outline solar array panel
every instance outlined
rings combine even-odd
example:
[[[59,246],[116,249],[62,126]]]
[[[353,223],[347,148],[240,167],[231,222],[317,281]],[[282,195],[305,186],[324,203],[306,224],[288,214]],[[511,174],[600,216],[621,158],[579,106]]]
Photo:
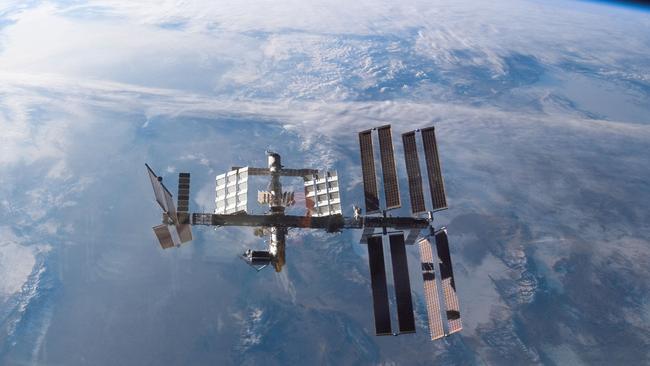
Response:
[[[150,167],[146,164],[145,164],[152,187],[154,191],[154,194],[157,202],[163,211],[167,211],[166,206],[165,193],[166,190],[156,175]]]
[[[414,318],[408,267],[406,252],[403,234],[391,234],[389,238],[393,271],[393,275],[397,307],[398,320],[400,333],[411,333],[415,332],[415,322]]]
[[[445,301],[446,312],[449,328],[449,334],[457,332],[462,329],[462,325],[460,315],[460,311],[453,273],[447,234],[445,230],[442,230],[435,234],[436,247],[440,261],[439,267],[440,267],[442,290]]]
[[[145,165],[147,168],[149,177],[154,191],[155,197],[157,202],[161,208],[168,216],[174,223],[178,222],[176,213],[176,209],[174,205],[172,196],[171,194],[164,185],[161,180],[146,163]]]
[[[376,334],[379,335],[388,335],[392,334],[390,316],[386,278],[382,241],[382,236],[374,236],[367,239],[368,244],[369,264],[370,268],[371,284]]]
[[[435,211],[447,208],[444,186],[438,153],[434,127],[430,127],[428,128],[422,129],[422,134],[427,171],[429,182],[433,211]]]
[[[248,192],[248,185],[249,167],[245,167],[235,169],[223,174],[216,176],[215,214],[234,214],[243,212],[247,212]]]
[[[405,162],[409,187],[409,193],[412,213],[417,214],[425,212],[426,210],[424,198],[422,178],[419,162],[416,141],[416,136],[414,131],[403,133],[402,137],[405,157]]]
[[[185,243],[190,241],[192,240],[192,236],[191,225],[189,224],[177,224],[176,227],[179,237],[181,243]]]
[[[152,228],[162,248],[165,249],[171,248],[175,246],[171,231],[169,226],[165,224],[156,226]]]
[[[431,244],[428,239],[422,239],[419,243],[421,262],[421,266],[424,285],[424,291],[428,317],[430,331],[432,340],[440,338],[444,336],[444,332],[442,319],[440,311],[440,304],[437,285],[435,275],[434,259]]]
[[[168,210],[167,213],[169,217],[173,223],[177,223],[178,221],[176,209],[172,196],[171,196],[168,191],[165,196],[165,200],[167,205]]]
[[[336,171],[328,171],[320,173],[311,173],[304,177],[305,204],[307,209],[307,215],[310,216],[318,217],[342,214],[338,175]]]
[[[366,213],[373,213],[379,211],[379,204],[377,184],[372,143],[372,139],[371,130],[359,132],[359,138],[361,158],[365,202],[366,208]]]
[[[392,137],[390,125],[377,128],[379,139],[380,155],[381,161],[386,208],[388,210],[401,207],[397,174],[392,141]]]
[[[190,181],[190,173],[179,173],[178,194],[177,198],[178,202],[178,212],[188,212],[189,210]]]

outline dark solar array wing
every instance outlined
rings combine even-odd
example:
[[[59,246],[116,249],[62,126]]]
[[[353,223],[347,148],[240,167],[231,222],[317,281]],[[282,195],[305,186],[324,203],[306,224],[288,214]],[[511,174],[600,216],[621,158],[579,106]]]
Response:
[[[178,193],[177,200],[178,204],[177,208],[178,212],[189,212],[189,205],[190,183],[190,173],[179,173]]]
[[[170,226],[164,224],[153,227],[153,230],[162,248],[165,249],[171,248],[175,246],[174,240],[172,234],[170,230]]]
[[[179,222],[182,222],[181,217],[189,212],[190,179],[190,173],[179,173],[178,196],[177,200],[178,204],[178,210]],[[191,227],[189,224],[181,224],[179,223],[176,227],[181,243],[184,243],[192,240],[192,236]]]
[[[389,236],[394,283],[397,306],[399,329],[400,333],[411,333],[415,332],[415,324],[412,301],[407,259],[404,238],[403,234],[394,234]]]
[[[168,214],[169,218],[175,223],[177,222],[176,209],[171,194],[149,166],[145,164],[147,168],[149,177],[155,194],[156,200],[163,211]]]
[[[445,230],[440,230],[435,236],[436,246],[440,263],[440,267],[442,290],[445,301],[446,315],[448,321],[450,334],[461,330],[462,328],[459,305],[453,273],[447,234]]]
[[[391,129],[390,125],[377,128],[379,139],[380,153],[386,208],[387,210],[401,207],[397,175],[392,138]]]
[[[434,259],[431,244],[428,239],[424,239],[419,242],[421,264],[424,286],[424,291],[428,317],[430,331],[432,340],[440,338],[445,335],[444,334],[443,324],[440,309],[440,304],[435,274]]]
[[[413,214],[418,214],[426,211],[423,190],[423,186],[421,173],[418,156],[415,131],[402,134],[406,169],[409,187],[409,193],[411,205],[411,210]]]
[[[368,237],[368,248],[370,272],[374,314],[376,334],[379,335],[392,335],[386,278],[382,241],[382,236]]]
[[[425,156],[426,165],[430,188],[431,198],[433,206],[433,211],[435,211],[448,208],[447,207],[445,192],[438,153],[434,127],[430,127],[422,130],[422,134]]]
[[[379,203],[374,158],[372,144],[372,139],[371,130],[359,132],[359,138],[361,158],[364,190],[366,213],[373,213],[379,211]]]

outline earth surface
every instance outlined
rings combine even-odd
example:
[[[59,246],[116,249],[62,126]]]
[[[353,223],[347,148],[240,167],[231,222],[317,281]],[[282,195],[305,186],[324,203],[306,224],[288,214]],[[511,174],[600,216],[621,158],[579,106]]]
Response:
[[[484,365],[611,365],[650,364],[650,12],[643,7],[579,1],[384,1],[380,0],[195,2],[191,1],[10,1],[0,3],[0,365],[312,365]],[[436,214],[435,224],[448,227],[464,330],[441,341],[429,341],[416,248],[408,248],[418,333],[396,337],[374,337],[367,257],[357,230],[334,234],[306,230],[289,232],[286,269],[254,271],[237,257],[247,248],[264,249],[264,241],[250,229],[194,227],[194,241],[177,249],[161,250],[150,228],[161,221],[143,163],[151,164],[175,193],[177,172],[192,172],[191,211],[213,211],[215,176],[235,165],[265,166],[265,149],[279,152],[286,167],[339,170],[345,214],[363,199],[356,132],[391,122],[394,133],[435,125],[450,209]],[[284,182],[299,194],[294,213],[303,214],[300,180]],[[404,171],[401,143],[396,143],[397,162]],[[406,202],[406,181],[399,181]],[[408,214],[408,206],[394,214]]]

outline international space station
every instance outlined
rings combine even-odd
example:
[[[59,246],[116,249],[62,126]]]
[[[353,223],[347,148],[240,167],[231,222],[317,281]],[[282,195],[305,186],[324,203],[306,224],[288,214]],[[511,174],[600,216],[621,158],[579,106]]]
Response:
[[[444,227],[436,229],[433,225],[434,212],[446,209],[447,205],[434,127],[402,133],[402,139],[409,192],[411,217],[390,216],[388,211],[402,207],[390,124],[359,132],[359,137],[365,205],[365,212],[353,205],[353,216],[347,217],[342,214],[339,177],[336,171],[284,168],[279,154],[267,151],[268,167],[232,167],[229,172],[216,176],[215,213],[189,213],[190,173],[179,173],[177,206],[173,200],[172,195],[152,169],[146,164],[156,200],[163,210],[162,224],[152,228],[163,249],[177,247],[192,240],[191,226],[253,226],[257,234],[269,236],[267,250],[247,250],[241,257],[249,264],[258,270],[270,265],[279,273],[285,264],[285,256],[287,232],[291,228],[321,229],[332,234],[347,229],[362,229],[361,244],[367,245],[376,335],[397,335],[415,332],[415,322],[408,267],[406,245],[418,244],[430,333],[433,340],[458,332],[462,327],[449,247],[447,231]],[[287,215],[284,211],[295,204],[294,192],[283,191],[280,177],[292,177],[303,181],[306,210],[305,216]],[[248,214],[248,184],[250,176],[268,176],[268,189],[258,192],[258,204],[268,205],[269,211],[264,215]],[[391,314],[383,242],[387,236],[392,272],[398,331],[392,331]],[[429,205],[426,204],[420,154],[424,155],[424,166],[427,174]],[[377,175],[375,159],[378,140],[381,177]],[[382,203],[377,179],[381,180]]]

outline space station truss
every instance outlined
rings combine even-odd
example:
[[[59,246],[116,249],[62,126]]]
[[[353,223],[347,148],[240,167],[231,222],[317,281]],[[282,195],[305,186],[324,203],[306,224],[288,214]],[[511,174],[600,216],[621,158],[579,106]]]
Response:
[[[233,214],[243,212],[247,212],[248,180],[249,173],[247,167],[234,169],[224,174],[217,175],[216,180],[216,195],[215,202],[216,206],[215,211],[216,214]]]
[[[169,225],[164,224],[153,227],[153,230],[160,244],[163,249],[168,249],[176,246],[178,242],[174,237]]]
[[[304,177],[305,204],[308,211],[306,215],[317,217],[334,215],[338,214],[342,214],[338,176],[336,170],[323,173],[317,173]]]

